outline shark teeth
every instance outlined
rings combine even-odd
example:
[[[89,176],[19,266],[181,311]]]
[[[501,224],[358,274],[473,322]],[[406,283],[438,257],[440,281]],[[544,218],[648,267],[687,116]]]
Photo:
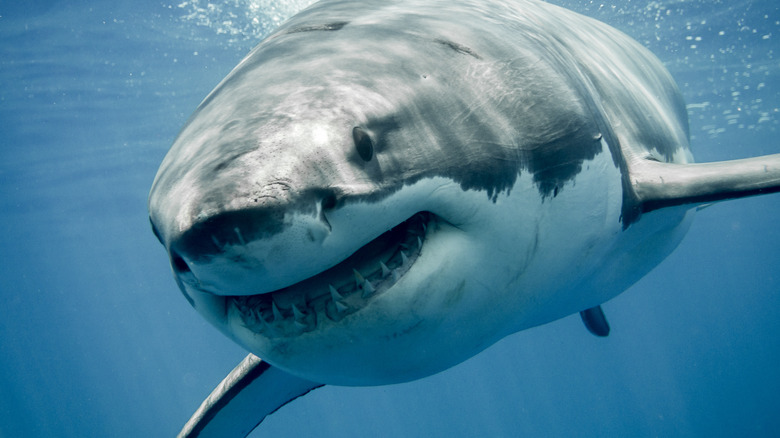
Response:
[[[355,269],[353,269],[354,276],[355,280],[355,286],[359,288],[365,281],[365,279],[360,272]]]
[[[373,249],[358,253],[335,267],[302,282],[274,292],[248,296],[233,296],[232,301],[244,326],[250,330],[268,337],[295,336],[316,329],[319,314],[332,321],[337,322],[366,306],[369,302],[398,283],[420,255],[427,235],[435,231],[437,218],[433,214],[424,212],[418,214],[384,234],[367,246],[374,245]],[[317,283],[319,278],[328,279],[321,283]],[[240,230],[236,229],[236,234],[240,235]],[[349,263],[355,264],[347,269]]]
[[[373,295],[376,290],[375,289],[370,282],[366,280],[363,284],[362,287],[363,292],[362,295],[363,298],[367,298],[372,295]]]
[[[329,285],[329,289],[331,300],[339,313],[344,312],[348,307],[343,303],[344,297],[339,294],[337,290],[333,285]]]
[[[343,296],[340,295],[337,290],[333,285],[329,285],[329,290],[331,297],[332,301],[340,301],[344,299]]]
[[[304,318],[304,314],[299,310],[295,304],[293,304],[292,307],[293,314],[296,321],[300,320]]]
[[[281,313],[276,305],[276,303],[272,301],[272,307],[273,321],[275,322],[283,320],[283,315],[282,317]]]
[[[346,312],[344,311],[348,310],[348,306],[339,301],[335,301],[334,304],[338,312],[341,313]]]
[[[240,229],[241,228],[236,227],[235,226],[234,231],[241,245],[244,246],[246,245],[246,241],[245,241],[242,233]]]
[[[379,262],[382,274],[382,278],[385,278],[391,274],[391,272],[389,268],[387,267],[385,263],[380,260],[380,262]]]

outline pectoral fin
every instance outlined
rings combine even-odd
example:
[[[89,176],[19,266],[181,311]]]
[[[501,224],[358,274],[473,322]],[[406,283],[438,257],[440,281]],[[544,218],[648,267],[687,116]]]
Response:
[[[250,353],[212,392],[204,401],[183,428],[177,437],[202,437],[231,438],[246,437],[267,416],[289,402],[323,385],[296,377],[277,369]]]
[[[630,171],[632,186],[643,213],[666,207],[685,204],[704,204],[724,200],[764,194],[780,192],[780,153],[744,159],[717,162],[686,164],[665,163],[649,160],[637,159],[630,162]]]

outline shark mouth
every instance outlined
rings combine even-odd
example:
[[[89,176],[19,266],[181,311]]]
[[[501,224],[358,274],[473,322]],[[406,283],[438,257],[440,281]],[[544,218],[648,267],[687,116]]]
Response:
[[[411,267],[420,255],[427,237],[435,229],[439,219],[432,213],[420,212],[363,246],[346,259],[329,269],[298,283],[272,292],[254,295],[227,297],[233,304],[232,308],[237,311],[245,327],[254,332],[269,337],[296,336],[316,329],[319,317],[337,322],[366,306],[368,302],[390,289]]]

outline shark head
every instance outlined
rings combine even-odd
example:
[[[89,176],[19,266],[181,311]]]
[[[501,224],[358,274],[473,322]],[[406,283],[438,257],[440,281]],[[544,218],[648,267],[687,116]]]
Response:
[[[644,274],[676,245],[684,212],[675,211],[632,235],[625,218],[633,206],[630,191],[626,191],[628,145],[644,127],[625,123],[614,129],[603,106],[624,97],[591,97],[600,85],[570,48],[562,51],[530,31],[507,38],[505,28],[473,25],[473,17],[436,12],[405,14],[391,8],[329,7],[325,1],[299,15],[254,49],[204,100],[182,130],[160,167],[148,200],[153,231],[166,248],[177,283],[192,306],[229,337],[278,368],[316,382],[350,385],[386,384],[422,378],[467,359],[508,334],[571,314],[611,298]],[[647,104],[648,110],[680,115],[678,95],[666,74],[658,74],[663,94],[632,90],[645,99],[672,94],[671,99]],[[660,129],[656,145],[671,144],[687,135],[684,121],[677,128]],[[658,63],[642,50],[634,61],[641,75]],[[671,159],[675,151],[652,149],[648,153]],[[600,68],[613,61],[584,56]],[[523,26],[541,26],[531,19]],[[687,152],[685,140],[676,147]]]

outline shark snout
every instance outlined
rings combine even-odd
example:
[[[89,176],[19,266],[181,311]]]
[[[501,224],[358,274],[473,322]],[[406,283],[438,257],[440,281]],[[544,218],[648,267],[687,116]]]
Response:
[[[241,295],[262,293],[283,287],[298,280],[301,270],[292,268],[302,260],[313,259],[322,252],[325,243],[332,231],[330,223],[326,220],[321,201],[317,206],[306,209],[294,209],[283,206],[267,206],[222,212],[196,221],[177,236],[173,236],[168,246],[171,266],[177,277],[182,281],[218,295]],[[325,200],[326,207],[333,201]],[[314,265],[313,270],[322,268]]]
[[[285,215],[283,210],[278,208],[264,208],[260,209],[247,209],[221,213],[194,223],[191,227],[182,233],[171,245],[172,250],[187,260],[198,262],[218,256],[231,248],[245,246],[251,242],[258,241],[282,232],[285,227]]]
[[[240,266],[247,268],[251,266],[258,268],[260,263],[257,257],[249,251],[249,245],[279,233],[284,229],[284,213],[278,209],[261,208],[224,212],[198,221],[170,242],[169,253],[171,267],[179,279],[187,283],[201,285],[205,282],[214,283],[215,276],[220,260],[234,259],[242,262]]]

